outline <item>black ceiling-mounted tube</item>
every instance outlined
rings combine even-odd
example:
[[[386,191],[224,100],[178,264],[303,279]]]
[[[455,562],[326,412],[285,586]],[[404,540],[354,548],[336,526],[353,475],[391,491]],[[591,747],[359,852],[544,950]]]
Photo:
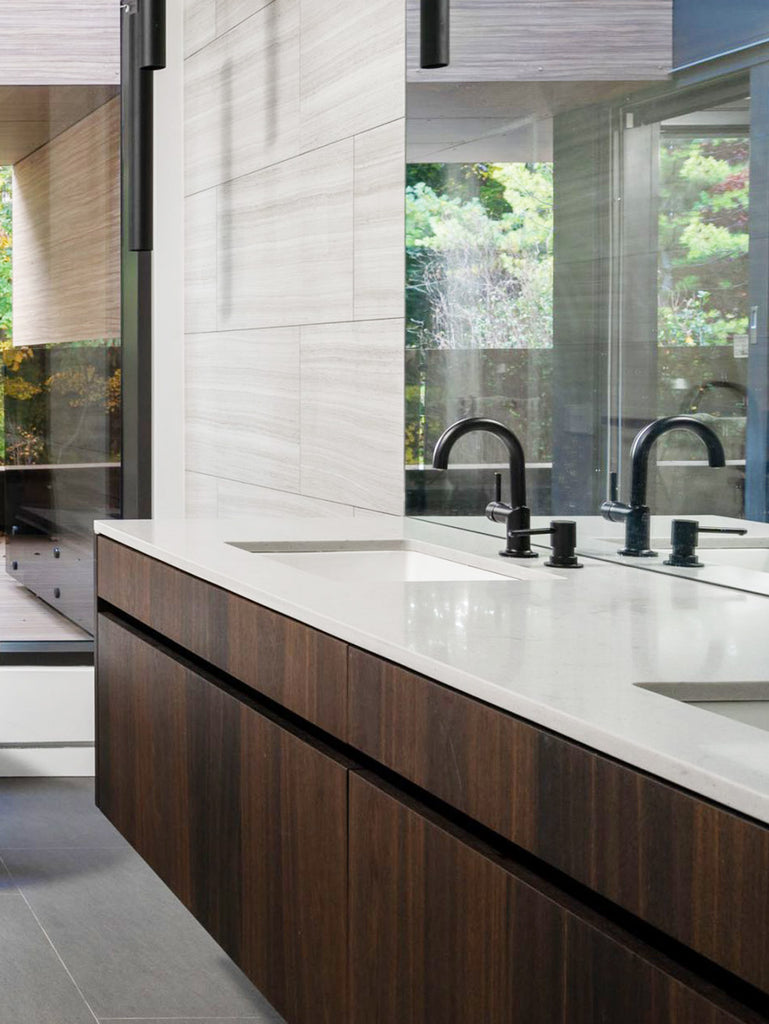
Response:
[[[450,62],[450,0],[421,0],[420,45],[420,67],[424,69],[433,69],[447,67]]]
[[[154,111],[153,72],[166,67],[166,0],[138,0],[134,5],[125,5],[124,15],[128,20],[126,26],[129,42],[129,84],[125,96],[124,116],[126,131],[126,143],[129,148],[128,159],[129,220],[128,231],[130,251],[147,252],[153,249],[154,193]]]
[[[140,42],[139,65],[141,69],[153,71],[162,70],[166,67],[166,0],[139,0],[138,16],[140,24]]]

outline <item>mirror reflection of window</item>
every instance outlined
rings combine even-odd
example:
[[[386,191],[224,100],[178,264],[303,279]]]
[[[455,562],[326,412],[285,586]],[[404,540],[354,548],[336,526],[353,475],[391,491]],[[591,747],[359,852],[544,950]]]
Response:
[[[749,207],[750,107],[748,98],[710,109],[697,111],[661,122],[659,138],[658,351],[657,415],[668,415],[683,412],[697,416],[716,430],[726,449],[731,486],[721,486],[715,495],[710,475],[704,472],[702,447],[684,433],[667,437],[661,446],[656,494],[658,510],[672,513],[683,512],[695,501],[710,512],[742,516],[747,414],[747,368],[749,321]],[[688,472],[686,496],[675,475],[683,469]]]
[[[434,442],[449,423],[472,415],[498,419],[518,434],[526,452],[529,505],[539,515],[596,515],[616,470],[623,493],[629,487],[629,450],[637,430],[658,417],[686,412],[713,426],[726,448],[728,468],[710,471],[701,442],[687,432],[671,432],[657,446],[648,491],[655,513],[744,515],[751,307],[750,206],[751,109],[744,78],[712,95],[706,87],[690,94],[644,83],[479,83],[459,85],[409,85],[406,202],[407,293],[405,454],[408,510],[412,514],[481,515],[490,493],[492,470],[503,468],[504,454],[494,438],[477,433],[463,438],[452,457],[452,474],[431,471]]]
[[[517,432],[527,453],[530,499],[536,506],[549,500],[537,490],[547,487],[552,444],[550,386],[553,338],[553,197],[552,120],[516,112],[506,96],[495,108],[488,105],[488,88],[481,85],[454,91],[456,117],[435,119],[431,105],[437,93],[432,85],[416,91],[409,123],[406,199],[407,325],[406,465],[415,501],[437,439],[448,422],[467,416],[484,416],[503,421]],[[480,467],[502,466],[504,458],[494,439],[479,434],[462,440],[452,461],[453,482],[460,480],[450,499],[452,509],[470,512],[487,494],[489,473]]]

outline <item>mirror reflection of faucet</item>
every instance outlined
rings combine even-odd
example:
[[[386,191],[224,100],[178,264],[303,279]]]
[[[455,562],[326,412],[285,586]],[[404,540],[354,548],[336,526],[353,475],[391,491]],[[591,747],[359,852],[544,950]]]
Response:
[[[625,547],[618,552],[622,555],[633,557],[654,557],[657,553],[650,549],[650,510],[647,504],[648,465],[652,447],[658,439],[668,432],[679,429],[687,430],[699,436],[707,448],[709,467],[722,469],[726,464],[724,448],[718,436],[711,427],[691,415],[677,415],[658,419],[644,427],[636,436],[631,447],[631,497],[630,505],[617,500],[616,475],[612,474],[612,492],[609,500],[601,504],[601,515],[611,522],[622,522],[625,526]]]
[[[706,533],[746,535],[748,531],[744,528],[703,527],[695,520],[674,519],[671,525],[671,544],[672,550],[670,556],[664,561],[664,565],[673,567],[696,568],[703,567],[703,563],[699,561],[696,550],[700,533]]]
[[[701,405],[705,396],[714,391],[725,390],[734,392],[741,401],[744,411],[747,411],[748,391],[745,386],[737,382],[725,380],[711,380],[705,381],[695,388],[693,393],[687,400],[683,412],[693,414],[701,412]]]

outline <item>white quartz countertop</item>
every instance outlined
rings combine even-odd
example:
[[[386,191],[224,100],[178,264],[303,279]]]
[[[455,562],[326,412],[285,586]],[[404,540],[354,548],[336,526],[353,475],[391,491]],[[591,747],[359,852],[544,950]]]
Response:
[[[382,517],[361,519],[297,519],[110,521],[96,523],[97,533],[270,608],[769,824],[769,733],[633,685],[683,683],[704,685],[769,682],[769,597],[587,558],[581,571],[546,570],[543,558],[525,563],[527,580],[340,583],[232,546],[227,542],[259,542],[408,540],[454,548],[473,557],[498,558],[499,538],[419,520]]]

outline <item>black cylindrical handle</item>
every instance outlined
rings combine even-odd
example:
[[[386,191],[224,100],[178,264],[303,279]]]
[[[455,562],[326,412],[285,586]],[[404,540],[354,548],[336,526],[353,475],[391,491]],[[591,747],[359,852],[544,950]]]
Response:
[[[676,567],[701,567],[696,551],[700,529],[698,521],[691,520],[673,519],[671,526],[671,542],[672,550],[669,558],[665,560],[664,565]]]
[[[495,483],[494,498],[495,503],[501,503],[502,497],[502,474],[496,471],[494,475],[495,479]]]
[[[508,532],[508,537],[523,536],[552,535],[551,546],[552,550],[550,558],[545,564],[550,567],[559,568],[582,568],[576,557],[577,529],[576,521],[564,520],[553,520],[548,528],[521,529]]]
[[[433,69],[447,67],[450,62],[450,0],[421,0],[420,49],[420,66],[424,69]]]
[[[139,0],[137,16],[139,20],[139,31],[138,68],[154,71],[164,69],[166,65],[166,0]]]
[[[154,242],[153,232],[154,214],[153,149],[154,145],[153,86],[152,72],[136,69],[131,82],[127,128],[128,134],[130,178],[127,184],[129,191],[129,249],[135,252],[152,251]]]
[[[166,67],[166,0],[139,0],[135,9],[124,9],[124,29],[128,34],[128,83],[124,93],[124,127],[128,156],[128,179],[126,183],[129,199],[128,249],[135,252],[151,251],[153,247],[154,199],[154,111],[153,72]]]
[[[567,520],[555,520],[551,522],[552,539],[551,543],[552,551],[550,559],[545,564],[550,567],[566,569],[581,568],[582,564],[578,562],[576,555],[577,533],[577,525],[575,521]]]

